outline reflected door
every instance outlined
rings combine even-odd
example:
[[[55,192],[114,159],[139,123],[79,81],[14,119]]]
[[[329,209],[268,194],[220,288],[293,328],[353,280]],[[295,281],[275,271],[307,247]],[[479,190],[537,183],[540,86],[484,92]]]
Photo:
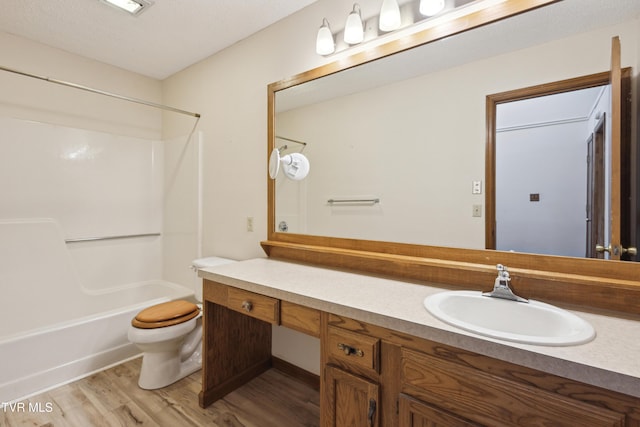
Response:
[[[604,252],[596,250],[599,244],[601,247],[605,240],[605,210],[606,208],[605,199],[605,116],[603,113],[594,130],[587,142],[587,171],[586,244],[586,250],[585,257],[604,259]]]
[[[635,260],[635,234],[639,231],[632,227],[636,214],[636,199],[631,184],[636,174],[636,165],[632,158],[630,126],[631,120],[631,68],[620,68],[620,39],[616,37],[612,40],[611,61],[611,69],[607,72],[500,93],[487,96],[487,127],[486,180],[487,184],[486,207],[486,249],[509,250],[513,248],[497,246],[497,237],[500,233],[501,227],[497,220],[497,201],[502,195],[497,191],[496,126],[498,104],[557,94],[609,84],[611,85],[610,125],[604,169],[605,182],[604,201],[604,210],[599,210],[604,217],[604,231],[589,229],[585,241],[584,215],[587,204],[584,198],[580,210],[581,222],[576,230],[582,242],[577,249],[579,255],[567,252],[551,253],[555,255],[576,256],[590,255],[591,248],[594,243],[599,257],[617,260]],[[530,200],[536,203],[543,201],[544,196],[534,191]],[[537,250],[514,249],[523,252],[548,253]],[[516,239],[524,239],[517,233],[506,233]],[[584,185],[587,171],[586,167],[581,179]],[[532,227],[523,225],[518,229],[527,231]],[[559,245],[552,243],[546,243],[555,250]],[[565,215],[557,215],[553,218],[565,218]],[[581,158],[584,166],[585,153]],[[584,186],[580,194],[584,197]],[[586,148],[583,138],[582,146]],[[563,170],[569,168],[562,165]]]

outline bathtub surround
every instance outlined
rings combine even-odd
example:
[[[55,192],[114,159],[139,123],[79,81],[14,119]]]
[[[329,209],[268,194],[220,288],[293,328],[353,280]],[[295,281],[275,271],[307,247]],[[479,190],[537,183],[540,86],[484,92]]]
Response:
[[[88,374],[139,354],[139,350],[127,340],[127,331],[131,320],[138,311],[150,305],[180,298],[193,298],[194,272],[187,266],[197,255],[195,227],[181,229],[191,248],[183,247],[181,256],[175,259],[176,264],[184,261],[179,281],[173,283],[163,280],[163,263],[164,143],[159,140],[0,116],[0,158],[7,160],[0,169],[1,181],[12,185],[3,186],[0,213],[0,283],[4,297],[0,301],[0,351],[8,368],[0,371],[0,401],[11,401]],[[193,213],[198,208],[194,205],[182,205]],[[173,172],[183,165],[171,164]],[[187,137],[181,143],[189,146]]]
[[[3,190],[3,203],[0,209],[0,218],[6,221],[13,219],[52,218],[60,227],[61,241],[88,238],[162,233],[163,165],[163,143],[157,140],[150,140],[5,117],[0,117],[0,127],[4,137],[0,144],[0,157],[11,160],[0,172],[0,179],[13,184]],[[137,238],[69,243],[67,249],[73,258],[79,276],[75,281],[92,291],[161,277],[162,239],[156,236]],[[36,246],[37,239],[30,243]]]
[[[0,102],[0,157],[4,161],[0,177],[13,185],[3,187],[0,214],[1,251],[0,290],[11,298],[0,299],[0,346],[4,364],[14,368],[0,370],[0,401],[11,401],[71,380],[139,354],[139,350],[126,339],[131,319],[144,307],[172,299],[192,298],[194,273],[188,266],[198,256],[196,220],[198,207],[196,197],[176,197],[193,193],[165,185],[165,176],[170,176],[195,193],[198,187],[188,172],[198,160],[197,142],[204,138],[197,133],[195,117],[185,116],[178,133],[173,139],[162,141],[162,110],[2,71]],[[129,97],[163,104],[160,81],[4,33],[0,33],[0,49],[3,53],[3,65]],[[164,208],[168,200],[190,216],[167,224],[166,211],[170,220],[172,211]],[[65,244],[65,240],[124,235],[146,235],[142,237],[77,242]],[[24,303],[29,307],[29,316],[16,312]],[[165,150],[171,154],[171,161],[165,166]],[[14,314],[22,321],[8,321]]]
[[[127,339],[127,330],[131,320],[143,307],[173,299],[193,297],[192,289],[160,280],[140,280],[129,276],[128,282],[108,288],[101,286],[107,283],[106,271],[100,269],[99,260],[107,261],[111,250],[94,259],[93,270],[101,271],[103,276],[94,288],[82,286],[75,262],[66,247],[62,230],[58,223],[50,219],[0,221],[0,281],[4,297],[0,299],[0,352],[3,356],[3,368],[0,372],[0,401],[11,401],[74,379],[139,354],[138,350]],[[122,243],[116,252],[128,252],[130,259],[136,259],[130,245],[144,253],[157,238],[143,238],[141,242]],[[127,278],[122,276],[127,270],[123,268],[110,276],[113,282]]]

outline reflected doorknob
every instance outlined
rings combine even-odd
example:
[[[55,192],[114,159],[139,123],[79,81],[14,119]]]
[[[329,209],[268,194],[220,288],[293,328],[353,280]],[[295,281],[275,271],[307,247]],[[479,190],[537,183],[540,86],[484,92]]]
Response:
[[[612,253],[615,255],[620,254],[615,252],[621,252],[622,254],[627,253],[633,256],[637,255],[637,248],[633,247],[626,248],[620,247],[616,248],[612,248],[610,244],[608,246],[598,245],[596,245],[596,251],[600,253],[605,252]]]

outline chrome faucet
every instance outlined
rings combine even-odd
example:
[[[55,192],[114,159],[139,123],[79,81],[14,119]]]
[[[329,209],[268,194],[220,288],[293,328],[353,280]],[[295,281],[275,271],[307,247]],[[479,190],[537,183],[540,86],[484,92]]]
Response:
[[[495,279],[493,291],[489,292],[483,292],[482,295],[485,296],[500,298],[514,301],[528,303],[528,300],[524,298],[518,296],[513,293],[509,285],[511,279],[506,267],[501,264],[497,264],[498,275],[496,279]]]

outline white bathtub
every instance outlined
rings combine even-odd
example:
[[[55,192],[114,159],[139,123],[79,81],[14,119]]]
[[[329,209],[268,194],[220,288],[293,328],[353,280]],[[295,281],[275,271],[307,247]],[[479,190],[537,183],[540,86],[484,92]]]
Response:
[[[154,281],[130,285],[121,289],[99,295],[86,295],[83,301],[69,302],[67,313],[69,320],[0,338],[0,402],[16,401],[93,373],[136,356],[140,351],[127,341],[127,330],[133,316],[143,308],[158,303],[174,299],[193,298],[193,292],[185,287],[167,282]],[[73,318],[74,304],[81,303],[83,312],[93,303],[98,307],[105,308],[105,301],[113,304],[113,308],[91,315]],[[35,307],[24,306],[25,316]]]
[[[179,169],[189,173],[180,189],[193,183],[191,161],[175,164],[165,171],[164,152],[166,144],[161,141],[0,116],[0,158],[4,161],[0,170],[0,349],[0,403],[13,401],[88,374],[136,355],[137,351],[126,339],[130,319],[142,308],[162,301],[192,297],[195,281],[189,262],[196,257],[196,231],[191,219],[196,205],[186,205],[183,190],[164,189],[165,176],[176,178]],[[164,229],[164,207],[167,203],[166,196],[177,191],[181,211],[180,218],[190,218],[177,227],[176,221],[168,221],[170,232]],[[173,151],[186,147],[184,137],[179,144],[172,144]],[[162,279],[182,284],[177,286]]]

